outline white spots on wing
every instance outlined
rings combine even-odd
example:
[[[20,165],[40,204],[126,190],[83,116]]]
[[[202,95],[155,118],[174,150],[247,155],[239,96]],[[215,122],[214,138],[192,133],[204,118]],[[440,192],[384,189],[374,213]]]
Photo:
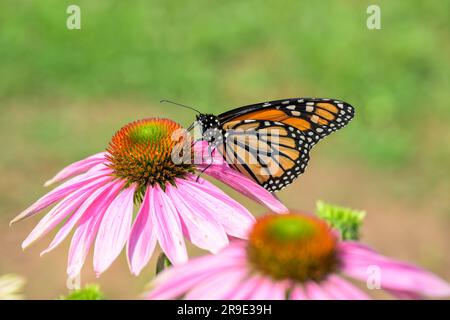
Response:
[[[307,113],[308,112],[313,112],[314,111],[314,107],[311,105],[307,105],[305,109]]]
[[[313,115],[311,118],[311,121],[314,123],[318,123],[319,117],[317,115]]]
[[[294,105],[290,105],[286,107],[288,110],[295,110],[296,108],[296,106]]]
[[[301,112],[297,111],[293,111],[291,112],[293,116],[300,116],[301,114]]]

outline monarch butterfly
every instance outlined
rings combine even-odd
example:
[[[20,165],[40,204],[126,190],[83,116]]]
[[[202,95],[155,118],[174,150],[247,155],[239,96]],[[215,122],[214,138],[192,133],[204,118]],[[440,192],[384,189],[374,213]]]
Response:
[[[230,166],[252,179],[269,191],[274,192],[280,190],[293,182],[298,176],[304,172],[309,160],[309,152],[314,145],[324,137],[348,124],[354,115],[354,108],[348,103],[335,99],[313,98],[291,98],[254,104],[230,110],[217,116],[212,114],[198,114],[195,121],[201,128],[202,140],[207,141],[210,148],[218,150]]]

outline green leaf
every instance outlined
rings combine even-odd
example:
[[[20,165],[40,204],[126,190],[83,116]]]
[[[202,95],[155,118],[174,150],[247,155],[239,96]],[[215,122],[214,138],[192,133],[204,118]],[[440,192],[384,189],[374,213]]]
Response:
[[[158,274],[164,270],[172,265],[169,260],[164,253],[161,253],[158,258],[156,268],[156,274]]]

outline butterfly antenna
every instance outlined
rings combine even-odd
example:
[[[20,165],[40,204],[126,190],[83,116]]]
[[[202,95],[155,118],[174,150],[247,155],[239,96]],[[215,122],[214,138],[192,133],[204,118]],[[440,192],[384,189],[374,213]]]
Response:
[[[168,100],[161,100],[160,103],[168,103],[180,106],[185,108],[190,109],[198,113],[199,114],[201,114],[201,112],[194,108],[186,105],[175,102]]]
[[[195,124],[195,122],[193,122],[188,128],[187,130],[188,132],[192,130],[194,128]]]

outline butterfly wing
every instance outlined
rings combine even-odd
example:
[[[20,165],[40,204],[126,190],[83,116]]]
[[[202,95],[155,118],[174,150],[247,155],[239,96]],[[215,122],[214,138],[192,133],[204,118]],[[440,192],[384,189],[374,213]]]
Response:
[[[225,137],[223,155],[228,163],[237,170],[253,179],[269,191],[277,191],[288,185],[304,171],[309,160],[309,151],[319,140],[347,124],[354,116],[354,107],[342,101],[331,99],[302,98],[272,101],[243,107],[218,115]]]
[[[267,120],[263,121],[255,120],[247,120],[244,122],[235,123],[232,128],[225,132],[225,142],[222,149],[219,150],[230,165],[235,169],[254,180],[269,191],[277,191],[290,184],[299,175],[303,173],[309,160],[309,152],[310,146],[305,137],[300,130],[280,123]]]

